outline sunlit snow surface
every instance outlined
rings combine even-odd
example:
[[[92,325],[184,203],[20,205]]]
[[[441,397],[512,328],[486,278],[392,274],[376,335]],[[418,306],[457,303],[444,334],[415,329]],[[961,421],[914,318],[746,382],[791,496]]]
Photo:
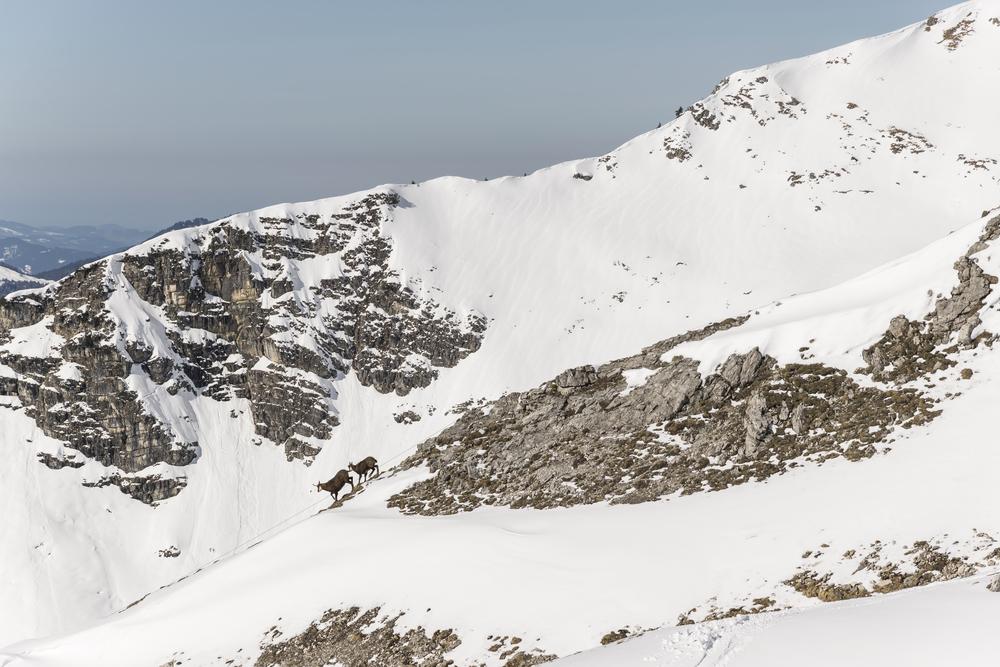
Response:
[[[949,535],[960,541],[980,530],[1000,535],[998,461],[992,420],[1000,361],[995,354],[968,352],[933,393],[961,390],[938,419],[892,443],[892,452],[858,464],[839,460],[729,490],[633,506],[592,506],[542,511],[492,509],[440,518],[404,517],[385,508],[384,499],[414,480],[415,473],[383,477],[343,507],[312,516],[326,505],[311,485],[367,453],[379,457],[384,471],[456,418],[447,409],[465,400],[531,387],[572,366],[633,354],[644,345],[725,317],[750,312],[747,325],[674,350],[700,360],[703,371],[754,344],[780,361],[797,360],[797,350],[810,338],[815,359],[851,371],[894,314],[920,318],[956,281],[952,264],[979,235],[981,214],[1000,205],[1000,133],[995,126],[1000,93],[1000,2],[983,0],[947,10],[930,32],[922,24],[809,57],[738,73],[703,105],[721,121],[717,131],[696,123],[690,113],[599,158],[565,163],[528,175],[483,183],[448,177],[412,186],[390,186],[405,201],[381,230],[393,240],[392,265],[406,282],[491,319],[482,348],[425,388],[403,397],[379,394],[349,374],[335,387],[340,424],[312,467],[286,461],[280,447],[256,445],[247,403],[167,394],[137,373],[129,382],[154,413],[203,449],[197,464],[159,472],[189,477],[183,493],[151,509],[111,488],[83,488],[80,483],[109,471],[92,460],[79,469],[51,470],[37,463],[36,453],[61,451],[8,396],[0,413],[0,646],[0,664],[157,666],[183,650],[186,664],[217,664],[217,656],[251,660],[268,627],[294,635],[331,608],[381,606],[386,614],[405,611],[401,627],[454,628],[464,642],[451,656],[461,663],[486,658],[487,635],[517,635],[530,647],[563,656],[594,647],[610,630],[659,628],[712,599],[720,609],[780,589],[807,550],[828,542],[831,569],[841,552],[877,540],[905,543]],[[736,652],[705,659],[748,659],[803,624],[820,633],[829,613],[865,626],[862,610],[940,596],[984,610],[993,602],[970,584],[960,583],[828,608],[718,623]],[[155,344],[166,338],[156,310],[122,285],[108,304],[127,332]],[[333,212],[353,197],[267,208],[230,219],[252,230],[260,217]],[[59,338],[15,329],[6,349],[46,356]],[[595,658],[649,641],[695,641],[717,630],[702,627],[660,633],[593,653]],[[976,29],[950,51],[942,33],[973,11]],[[299,282],[318,280],[331,268],[309,259],[296,268]],[[184,249],[202,230],[169,233],[166,242]],[[398,424],[392,416],[409,408],[423,416],[416,424]],[[666,142],[687,147],[689,159],[668,158]],[[1000,274],[995,253],[978,258],[988,273]],[[895,143],[892,127],[926,138]],[[965,627],[941,625],[960,644]],[[786,116],[776,100],[800,100]],[[788,596],[779,603],[810,606],[811,602]],[[790,665],[799,644],[784,642]],[[983,328],[1000,330],[995,310]],[[971,381],[957,379],[964,366],[975,371]],[[181,555],[160,557],[171,546]]]
[[[550,664],[554,667],[767,667],[777,665],[823,667],[905,665],[909,667],[939,667],[943,665],[984,666],[996,664],[1000,641],[996,628],[1000,620],[1000,595],[986,591],[985,578],[939,584],[878,599],[834,603],[822,608],[728,619],[699,625],[658,630],[629,641],[588,651]]]

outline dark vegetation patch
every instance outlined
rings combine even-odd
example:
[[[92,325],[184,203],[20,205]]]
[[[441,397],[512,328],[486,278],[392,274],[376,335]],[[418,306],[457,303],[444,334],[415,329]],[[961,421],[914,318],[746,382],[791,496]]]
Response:
[[[610,632],[604,635],[601,640],[601,645],[606,645],[618,642],[630,636],[630,632],[626,627],[618,630]]]
[[[946,534],[929,540],[918,540],[899,549],[895,543],[876,540],[870,544],[848,549],[838,555],[831,551],[831,544],[824,543],[801,554],[802,563],[795,573],[781,584],[802,596],[828,602],[870,597],[937,582],[974,575],[982,569],[995,567],[1000,561],[1000,549],[992,535],[974,529],[970,538]],[[779,589],[772,595],[760,597],[747,596],[744,602],[721,608],[714,597],[680,615],[677,624],[684,625],[787,609],[797,605],[789,599],[787,592]],[[775,596],[784,602],[779,605]]]

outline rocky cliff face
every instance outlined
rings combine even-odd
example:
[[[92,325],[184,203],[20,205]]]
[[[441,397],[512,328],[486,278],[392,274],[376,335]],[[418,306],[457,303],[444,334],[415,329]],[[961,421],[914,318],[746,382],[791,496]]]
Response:
[[[311,460],[338,424],[333,382],[354,371],[361,383],[381,392],[403,395],[434,380],[438,368],[452,366],[478,348],[487,322],[478,312],[461,315],[405,285],[388,265],[392,249],[380,226],[400,201],[393,192],[380,192],[361,197],[329,216],[303,215],[295,219],[262,217],[250,225],[228,220],[208,228],[168,236],[84,268],[52,287],[0,301],[0,334],[8,344],[0,353],[0,362],[17,372],[16,378],[4,378],[3,391],[16,395],[43,432],[109,469],[95,485],[113,484],[147,503],[180,492],[182,483],[139,472],[159,462],[180,468],[197,461],[199,444],[176,431],[147,398],[161,389],[174,398],[208,397],[219,402],[247,399],[258,437],[283,447],[289,459]],[[45,465],[59,465],[50,455]]]

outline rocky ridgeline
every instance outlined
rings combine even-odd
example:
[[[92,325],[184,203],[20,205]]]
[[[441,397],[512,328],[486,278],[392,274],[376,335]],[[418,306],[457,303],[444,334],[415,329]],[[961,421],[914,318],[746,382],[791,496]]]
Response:
[[[855,461],[875,455],[895,431],[925,424],[938,414],[933,401],[908,382],[955,364],[951,357],[961,348],[993,344],[997,336],[986,332],[973,337],[984,301],[998,280],[982,271],[973,256],[1000,236],[1000,216],[988,223],[979,241],[955,264],[959,283],[949,296],[941,296],[922,322],[893,318],[884,336],[862,354],[868,366],[857,370],[858,376],[818,363],[780,364],[756,348],[731,356],[707,377],[701,377],[696,360],[666,354],[678,344],[743,324],[747,318],[726,321],[655,345],[640,354],[601,366],[572,369],[537,388],[504,396],[488,406],[468,409],[455,424],[421,445],[402,467],[428,466],[433,474],[391,498],[389,504],[413,514],[449,514],[486,505],[545,508],[598,502],[639,503],[674,494],[716,490],[782,473],[795,466],[840,457]]]
[[[251,225],[239,217],[186,233],[180,248],[174,235],[84,268],[47,290],[0,301],[0,338],[9,339],[11,330],[31,325],[44,326],[65,340],[48,358],[0,352],[0,362],[18,372],[15,380],[5,379],[0,390],[16,396],[45,433],[90,458],[122,471],[109,473],[96,485],[114,484],[129,494],[149,502],[179,492],[181,481],[137,477],[133,474],[161,461],[181,467],[197,460],[198,442],[183,442],[168,424],[154,417],[126,380],[137,370],[170,394],[201,394],[219,401],[247,398],[258,435],[284,447],[287,457],[311,460],[337,424],[332,381],[354,370],[362,384],[401,395],[432,382],[439,367],[450,367],[478,348],[487,322],[476,312],[464,317],[408,288],[389,267],[391,246],[380,227],[400,201],[393,192],[366,195],[328,216],[302,214],[292,218],[259,218]],[[108,302],[114,298],[142,306],[140,317],[159,319],[162,339],[135,337]],[[43,462],[51,468],[60,465],[51,458]]]

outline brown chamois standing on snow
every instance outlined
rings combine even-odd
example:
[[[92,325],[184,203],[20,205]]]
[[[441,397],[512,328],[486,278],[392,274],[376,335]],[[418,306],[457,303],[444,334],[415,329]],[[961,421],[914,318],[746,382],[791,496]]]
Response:
[[[359,481],[367,481],[372,474],[377,477],[380,473],[377,461],[374,457],[369,456],[357,463],[358,464],[348,463],[348,469],[356,473],[359,477]]]
[[[335,474],[331,479],[326,482],[316,484],[316,491],[328,491],[333,497],[336,502],[339,492],[345,485],[350,484],[352,492],[354,485],[352,479],[348,471],[342,469]]]

